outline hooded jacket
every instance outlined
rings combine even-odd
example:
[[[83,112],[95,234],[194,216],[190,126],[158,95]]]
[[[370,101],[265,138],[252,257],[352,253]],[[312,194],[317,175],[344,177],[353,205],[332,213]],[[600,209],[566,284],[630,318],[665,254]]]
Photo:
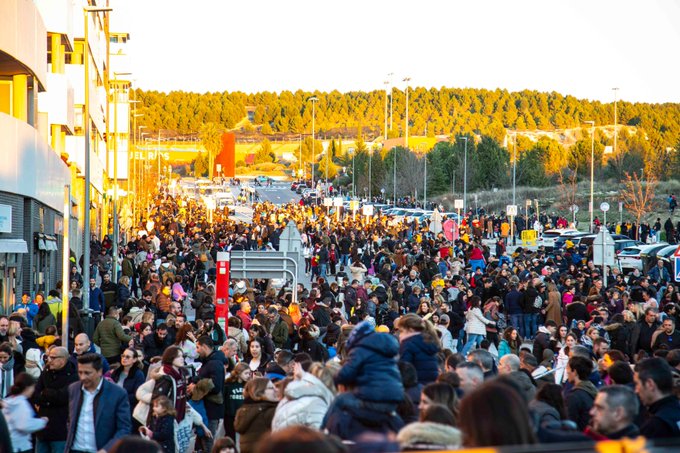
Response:
[[[33,433],[44,428],[47,423],[45,420],[35,417],[35,413],[31,405],[25,396],[21,395],[17,395],[3,400],[3,407],[2,411],[8,426],[11,438],[12,445],[15,451],[27,451],[33,449],[31,438]]]
[[[437,356],[439,349],[439,344],[425,341],[423,335],[419,333],[403,340],[400,345],[400,361],[411,363],[416,369],[418,376],[418,382],[424,385],[435,381],[439,373],[438,359]]]
[[[245,400],[243,405],[237,411],[234,423],[234,428],[236,432],[240,434],[239,449],[240,453],[251,453],[255,451],[255,447],[257,443],[263,436],[271,430],[272,422],[277,406],[277,402]]]
[[[334,395],[322,381],[310,373],[304,373],[301,380],[296,380],[290,383],[286,388],[283,399],[278,404],[272,423],[272,430],[276,431],[291,426],[301,425],[319,429],[322,424],[323,418],[333,399]]]
[[[335,384],[352,385],[356,386],[354,392],[359,399],[377,402],[402,402],[404,390],[396,358],[399,351],[399,346],[395,338],[385,333],[376,333],[370,323],[363,321],[354,328],[347,341],[346,345],[347,359],[335,378]]]
[[[588,380],[584,380],[574,387],[566,396],[566,402],[568,417],[577,424],[578,429],[582,431],[587,427],[590,421],[590,416],[589,412],[593,405],[597,393],[597,389],[593,383]]]
[[[460,430],[454,427],[443,424],[430,422],[418,422],[407,425],[399,431],[397,438],[402,450],[419,450],[423,449],[432,450],[455,450],[461,447],[462,441],[462,435]]]

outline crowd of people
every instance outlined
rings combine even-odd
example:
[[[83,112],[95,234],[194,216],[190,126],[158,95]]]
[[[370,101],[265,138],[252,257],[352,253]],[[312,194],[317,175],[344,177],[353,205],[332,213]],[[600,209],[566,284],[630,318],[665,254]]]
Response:
[[[601,269],[572,249],[549,251],[518,248],[509,254],[502,241],[492,251],[483,239],[486,222],[470,217],[462,222],[459,239],[453,241],[424,224],[397,222],[385,216],[336,218],[319,205],[254,203],[252,223],[229,219],[227,210],[215,212],[210,224],[203,206],[188,198],[157,195],[146,222],[120,245],[120,256],[113,257],[111,240],[92,241],[92,256],[72,261],[67,302],[60,300],[60,286],[47,294],[24,294],[10,315],[0,317],[0,395],[4,417],[0,417],[0,444],[15,452],[161,451],[167,453],[203,452],[346,451],[391,451],[580,442],[643,436],[652,440],[680,437],[680,333],[676,329],[680,292],[661,263],[646,274],[607,269],[606,286]],[[272,280],[232,280],[229,290],[229,316],[225,323],[215,317],[215,263],[218,250],[278,250],[280,234],[290,221],[298,226],[310,283],[281,286]],[[61,328],[62,312],[68,308],[68,332]],[[91,279],[84,283],[81,271],[89,265]]]

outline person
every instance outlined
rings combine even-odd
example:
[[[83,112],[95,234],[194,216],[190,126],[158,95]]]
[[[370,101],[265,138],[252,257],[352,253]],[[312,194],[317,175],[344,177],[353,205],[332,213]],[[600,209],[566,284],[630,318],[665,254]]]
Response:
[[[463,436],[463,446],[469,448],[516,445],[526,445],[536,443],[536,438],[530,422],[527,404],[516,390],[508,385],[493,381],[488,381],[464,396],[460,403],[458,423]]]
[[[303,426],[294,426],[268,434],[261,441],[258,446],[258,453],[281,453],[304,452],[345,453],[348,451],[343,444],[330,437],[325,435],[317,430]],[[217,452],[213,451],[213,453],[232,453],[234,452],[223,451]]]
[[[252,372],[259,372],[262,377],[265,373],[266,367],[271,360],[271,356],[267,355],[265,351],[265,347],[261,338],[256,337],[250,340],[247,350],[249,352],[244,356],[244,360],[249,366]]]
[[[333,376],[330,370],[319,363],[313,363],[307,373],[300,362],[295,362],[293,375],[294,380],[287,385],[283,393],[283,397],[277,406],[272,423],[272,430],[275,431],[283,429],[289,426],[302,425],[320,429],[322,425],[323,419],[335,396],[336,389],[333,380]]]
[[[16,358],[23,358],[22,354],[17,351],[13,350],[10,342],[5,342],[0,344],[0,400],[8,396],[9,396],[14,380],[18,374],[25,371],[24,366]],[[11,334],[11,327],[8,333]],[[10,339],[12,335],[9,335]]]
[[[519,355],[519,351],[522,344],[522,340],[517,329],[511,326],[505,329],[503,333],[503,337],[500,342],[498,350],[498,355],[499,359],[508,354],[513,354],[517,356]]]
[[[647,417],[640,427],[640,434],[647,438],[652,439],[676,437],[680,435],[680,403],[678,399],[673,393],[673,377],[672,370],[667,361],[661,358],[654,357],[642,360],[635,366],[635,390],[641,401],[647,408]]]
[[[34,410],[29,401],[35,390],[35,381],[33,377],[26,373],[20,373],[16,378],[12,386],[8,397],[3,400],[2,407],[2,412],[8,427],[14,452],[28,452],[33,451],[32,435],[45,427],[48,421],[47,417],[36,418]],[[0,449],[4,448],[0,445]]]
[[[187,389],[187,394],[192,394],[200,381],[206,379],[212,381],[213,388],[201,399],[204,403],[208,421],[208,427],[212,435],[208,436],[204,441],[204,450],[209,451],[212,447],[212,439],[216,436],[219,424],[224,414],[224,402],[222,398],[222,393],[224,384],[225,376],[223,361],[215,350],[213,341],[208,335],[203,335],[197,339],[196,348],[202,365],[198,371],[197,375]]]
[[[415,367],[418,374],[418,381],[422,386],[435,381],[439,372],[437,354],[440,348],[439,343],[439,339],[432,324],[412,312],[398,319],[399,338],[400,344],[399,353],[401,361],[410,363]]]
[[[175,419],[175,409],[171,401],[165,395],[161,395],[152,400],[152,419],[150,425],[140,427],[139,431],[142,435],[159,443],[164,453],[176,453],[175,442],[175,429],[174,425]]]
[[[271,306],[267,308],[267,315],[270,327],[270,332],[275,348],[280,349],[284,349],[288,343],[289,335],[288,325],[281,317],[276,306]]]
[[[428,410],[431,405],[440,404],[447,408],[451,413],[453,420],[453,425],[455,426],[458,413],[459,400],[455,390],[450,384],[442,382],[434,382],[423,387],[420,397],[420,402],[418,408],[421,415]]]
[[[639,408],[639,401],[633,390],[629,387],[621,385],[611,385],[613,386],[604,387],[599,390],[590,413],[592,429],[597,433],[606,436],[607,439],[635,438],[639,436],[640,432],[634,421],[638,414]]]
[[[194,334],[193,327],[190,323],[186,323],[179,328],[175,336],[174,344],[182,349],[187,366],[193,366],[194,362],[198,357],[196,342],[196,338]]]
[[[223,391],[224,407],[225,409],[223,423],[225,435],[236,440],[236,433],[234,429],[234,424],[236,413],[243,403],[243,390],[245,385],[252,377],[252,372],[247,363],[241,362],[236,365],[225,381]]]
[[[543,351],[549,349],[551,340],[554,336],[557,330],[557,325],[553,320],[548,320],[544,325],[539,327],[534,339],[532,352],[539,363],[543,361]]]
[[[460,380],[460,389],[464,396],[480,386],[484,381],[484,373],[481,367],[477,363],[471,362],[464,362],[458,364],[455,371]]]
[[[151,335],[146,335],[142,343],[142,347],[145,361],[148,362],[152,358],[158,356],[162,356],[167,349],[173,344],[168,334],[168,328],[165,323],[161,323],[156,328],[155,332]]]
[[[569,360],[566,371],[568,382],[572,385],[572,389],[566,394],[566,404],[569,419],[575,423],[580,431],[583,431],[588,425],[590,421],[590,412],[597,394],[597,389],[589,379],[593,366],[591,360],[580,356],[572,356]]]
[[[484,317],[480,308],[481,300],[478,296],[474,296],[469,299],[470,307],[466,313],[465,331],[467,336],[467,341],[462,352],[463,356],[467,356],[467,353],[475,346],[479,346],[482,340],[486,338],[486,325],[495,325],[494,322]]]
[[[306,327],[300,327],[299,332],[300,338],[299,351],[309,354],[313,361],[320,362],[324,362],[329,359],[329,354],[326,348],[317,338],[312,332],[312,326]]]
[[[78,380],[77,368],[69,360],[68,349],[54,345],[46,353],[46,366],[37,381],[32,400],[33,404],[38,408],[38,415],[48,420],[46,427],[37,433],[37,453],[63,453],[66,441],[68,410],[68,386]]]
[[[125,333],[121,324],[118,319],[120,311],[117,306],[113,305],[108,308],[106,318],[97,325],[93,336],[93,340],[101,349],[101,353],[107,360],[111,364],[120,363],[121,344],[129,344],[131,347],[133,343],[133,338]]]
[[[112,382],[125,390],[128,396],[130,410],[134,409],[137,403],[136,393],[138,388],[145,382],[145,377],[140,367],[139,353],[134,348],[126,348],[121,355],[121,363],[119,367],[105,374],[105,378],[109,379]]]
[[[264,434],[270,432],[277,405],[277,400],[276,391],[273,383],[269,380],[265,378],[254,378],[247,382],[244,388],[244,400],[243,405],[237,410],[234,426],[236,432],[240,434],[239,445],[239,453],[253,453],[256,449],[257,444]]]
[[[47,327],[57,325],[56,320],[54,316],[49,308],[48,304],[42,303],[38,309],[37,314],[34,319],[34,327],[40,335],[44,335]]]
[[[401,447],[402,451],[415,451],[423,449],[432,450],[455,450],[461,447],[462,439],[461,432],[455,426],[455,419],[453,415],[446,406],[439,404],[431,404],[427,409],[421,412],[421,416],[418,422],[410,424],[401,429],[397,436],[397,440]]]
[[[655,338],[652,346],[652,350],[655,351],[659,349],[671,350],[680,348],[680,333],[675,329],[676,323],[672,317],[668,317],[663,320],[660,331],[655,332]]]
[[[104,379],[102,371],[102,360],[98,354],[87,353],[78,357],[78,367],[79,381],[69,385],[69,422],[65,451],[72,451],[91,452],[110,449],[116,440],[130,434],[131,428],[131,420],[128,395],[123,389]]]
[[[652,338],[654,333],[660,325],[657,319],[658,312],[654,307],[650,307],[644,310],[644,317],[634,324],[632,332],[631,345],[633,352],[637,353],[640,349],[651,355],[652,351]]]
[[[100,356],[102,360],[102,367],[103,373],[109,372],[110,366],[107,360],[101,354],[97,353],[94,346],[87,335],[88,334],[82,333],[75,337],[74,342],[74,348],[73,352],[69,358],[69,360],[77,371],[77,361],[78,357],[84,354],[89,353],[94,353]]]

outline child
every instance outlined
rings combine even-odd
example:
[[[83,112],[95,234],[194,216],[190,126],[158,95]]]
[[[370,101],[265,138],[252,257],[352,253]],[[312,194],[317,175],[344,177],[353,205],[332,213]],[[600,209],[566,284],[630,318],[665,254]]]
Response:
[[[152,421],[148,427],[143,426],[139,428],[141,434],[159,443],[165,453],[176,453],[175,442],[175,409],[168,397],[162,395],[155,398],[152,403]]]
[[[26,373],[20,373],[16,378],[8,396],[3,402],[2,408],[2,412],[6,420],[14,451],[20,452],[27,451],[33,451],[32,438],[32,434],[43,429],[46,425],[48,421],[46,417],[36,419],[34,410],[29,401],[33,394],[36,381],[32,376]],[[0,447],[0,451],[5,450]]]

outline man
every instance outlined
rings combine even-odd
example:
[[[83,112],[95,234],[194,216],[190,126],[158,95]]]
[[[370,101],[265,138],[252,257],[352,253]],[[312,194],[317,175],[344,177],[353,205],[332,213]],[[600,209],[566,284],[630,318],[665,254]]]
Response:
[[[590,421],[590,412],[597,394],[597,388],[588,379],[593,369],[592,361],[587,358],[579,356],[572,356],[569,360],[566,370],[568,381],[573,387],[566,395],[565,401],[567,409],[568,418],[575,423],[580,431],[583,431],[588,425]]]
[[[99,324],[101,317],[101,313],[105,306],[104,296],[102,290],[96,286],[96,278],[90,278],[89,283],[90,287],[89,302],[89,308],[94,311],[93,316],[95,319],[95,325]]]
[[[89,353],[94,353],[99,355],[102,360],[102,368],[105,375],[108,372],[110,368],[108,361],[104,357],[97,353],[87,334],[83,333],[76,335],[74,341],[74,351],[69,358],[69,361],[77,371],[77,360],[81,355]]]
[[[133,338],[125,333],[119,319],[119,308],[112,304],[107,310],[107,317],[96,327],[93,338],[94,342],[101,348],[101,354],[106,358],[108,362],[113,364],[120,362],[120,355],[122,351],[121,344],[126,344],[133,345]]]
[[[77,268],[74,264],[74,266],[71,266],[71,270],[69,278],[70,283],[71,282],[76,282],[78,286],[78,288],[82,288],[83,286],[83,279],[82,275],[78,272]]]
[[[252,322],[252,318],[250,316],[251,307],[249,301],[244,301],[240,303],[240,309],[236,312],[236,316],[240,318],[242,322],[242,328],[246,331],[248,331]]]
[[[68,387],[69,397],[69,421],[65,452],[104,452],[109,451],[115,442],[119,439],[130,434],[131,428],[131,412],[127,393],[123,388],[102,378],[102,363],[100,357],[95,354],[84,354],[78,358],[78,368],[79,382],[75,382]]]
[[[286,347],[289,337],[288,325],[282,320],[280,315],[276,306],[270,306],[267,310],[267,316],[270,322],[270,332],[274,345],[276,349],[283,349]]]
[[[516,372],[520,370],[520,359],[517,355],[513,354],[505,354],[499,361],[498,369],[500,375],[510,374]]]
[[[8,341],[8,333],[10,322],[9,324],[9,319],[6,315],[1,315],[0,318],[0,343],[3,343]]]
[[[131,249],[127,251],[126,256],[123,260],[121,266],[122,271],[122,275],[128,277],[130,282],[130,289],[133,297],[137,297],[137,283],[135,277],[136,272],[136,268],[134,262],[135,252]]]
[[[655,351],[661,349],[671,350],[680,348],[680,332],[675,331],[675,321],[671,318],[666,318],[662,324],[662,331],[658,332],[656,335],[652,349]]]
[[[590,412],[591,418],[591,424],[594,431],[605,436],[609,439],[634,438],[638,437],[640,433],[638,428],[633,422],[637,415],[639,410],[639,401],[633,390],[627,386],[619,385],[612,385],[599,390]]]
[[[191,302],[192,307],[196,310],[196,318],[204,321],[210,319],[214,319],[215,311],[212,295],[207,292],[205,282],[199,281],[197,284],[197,290],[193,295],[193,299]]]
[[[232,338],[228,338],[220,348],[220,350],[224,355],[224,361],[225,373],[228,374],[232,372],[235,367],[236,363],[238,360],[238,348],[239,350],[238,342]]]
[[[116,304],[115,303],[117,292],[117,284],[111,281],[110,274],[106,273],[103,276],[103,280],[100,286],[100,288],[103,294],[104,302],[100,310],[105,313],[109,306]]]
[[[666,269],[662,260],[658,260],[656,266],[650,270],[647,274],[649,278],[658,282],[663,286],[667,285],[670,280],[670,275],[667,269]]]
[[[198,338],[196,345],[196,349],[202,364],[193,383],[188,386],[187,393],[192,394],[196,389],[197,383],[204,379],[209,379],[213,382],[213,387],[202,399],[204,403],[208,421],[208,427],[213,435],[210,439],[204,439],[204,451],[211,451],[212,447],[213,439],[216,435],[220,420],[224,417],[224,406],[222,394],[225,376],[223,361],[214,350],[214,342],[209,336],[204,335]]]
[[[610,348],[609,342],[603,337],[599,337],[593,341],[593,357],[595,360],[599,360],[603,358],[609,352]]]
[[[68,411],[68,386],[78,380],[77,368],[69,361],[69,354],[67,349],[62,347],[51,347],[45,356],[46,364],[44,369],[37,381],[32,401],[38,408],[38,416],[48,418],[47,426],[37,433],[38,442],[37,447],[37,453],[63,453],[66,442]]]
[[[645,311],[645,316],[634,325],[631,339],[631,343],[633,347],[633,352],[636,353],[640,350],[645,350],[650,356],[652,353],[652,339],[654,332],[659,328],[659,323],[657,320],[657,310],[653,308],[647,308]]]
[[[488,380],[493,378],[496,374],[494,371],[494,359],[492,354],[487,351],[483,349],[477,349],[469,352],[466,359],[469,362],[475,363],[480,366],[483,372],[484,376],[484,380]]]
[[[158,356],[162,356],[166,348],[172,345],[172,341],[168,336],[168,327],[165,323],[161,323],[157,327],[154,333],[145,337],[142,343],[142,347],[145,361],[147,362],[151,360],[151,358]]]
[[[557,326],[554,320],[548,320],[545,324],[545,326],[540,326],[534,340],[533,347],[533,353],[539,363],[543,362],[543,352],[548,349],[550,349],[550,342],[557,330]]]
[[[671,366],[664,359],[658,358],[649,358],[637,363],[635,370],[635,390],[641,401],[648,409],[648,416],[640,427],[640,434],[648,439],[667,438],[680,436],[680,403],[673,393],[673,378]]]
[[[460,388],[464,395],[471,392],[480,386],[484,381],[484,373],[482,369],[478,364],[471,362],[464,362],[459,364],[458,364],[455,371],[460,380]]]

